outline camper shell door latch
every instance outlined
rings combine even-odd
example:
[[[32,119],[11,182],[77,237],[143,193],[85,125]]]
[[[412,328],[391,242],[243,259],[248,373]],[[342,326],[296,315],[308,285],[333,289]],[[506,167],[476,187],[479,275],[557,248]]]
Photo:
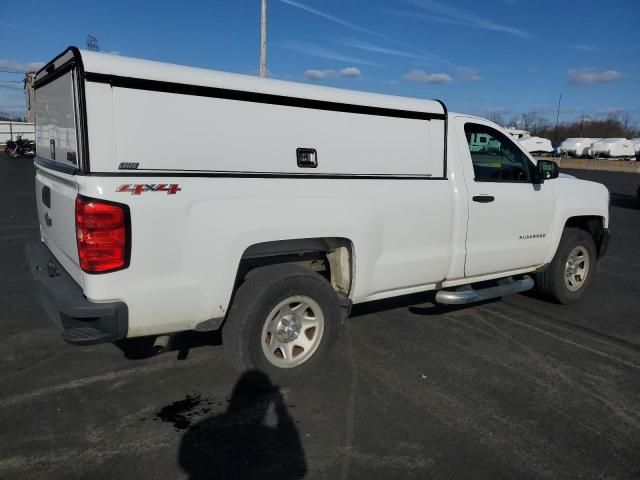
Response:
[[[316,149],[310,148],[296,148],[297,163],[298,167],[303,168],[316,168],[318,164],[317,161],[317,154]]]

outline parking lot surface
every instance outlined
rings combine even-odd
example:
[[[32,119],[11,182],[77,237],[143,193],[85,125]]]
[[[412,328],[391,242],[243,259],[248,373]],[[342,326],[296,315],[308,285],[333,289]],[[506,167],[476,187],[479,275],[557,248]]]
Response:
[[[640,175],[605,172],[572,171],[575,176],[605,183],[612,193],[610,249],[586,298],[572,306],[549,304],[530,293],[457,309],[434,306],[428,294],[359,306],[345,325],[335,356],[320,375],[296,387],[258,395],[224,362],[217,334],[190,334],[177,338],[173,351],[154,356],[144,341],[86,347],[67,346],[36,302],[23,252],[25,242],[38,237],[33,191],[33,168],[29,159],[10,159],[0,154],[0,479],[136,478],[274,478],[283,479],[458,478],[640,478],[640,256],[640,210],[634,196]]]

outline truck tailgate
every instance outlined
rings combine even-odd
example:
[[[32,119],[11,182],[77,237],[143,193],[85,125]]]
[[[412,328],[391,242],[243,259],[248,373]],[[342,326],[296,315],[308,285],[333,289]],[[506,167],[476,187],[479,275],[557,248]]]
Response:
[[[77,187],[73,181],[73,176],[52,171],[37,167],[35,189],[38,217],[42,239],[60,263],[76,282],[81,284],[81,272],[79,265],[76,236],[75,219],[75,202],[77,195]]]

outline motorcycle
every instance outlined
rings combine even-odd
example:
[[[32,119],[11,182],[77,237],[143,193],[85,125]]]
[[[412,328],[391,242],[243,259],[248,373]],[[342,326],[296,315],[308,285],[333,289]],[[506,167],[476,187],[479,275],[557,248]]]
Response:
[[[22,156],[35,156],[35,142],[28,139],[23,139],[21,135],[17,135],[15,141],[9,140],[6,145],[5,150],[10,157],[15,158]]]

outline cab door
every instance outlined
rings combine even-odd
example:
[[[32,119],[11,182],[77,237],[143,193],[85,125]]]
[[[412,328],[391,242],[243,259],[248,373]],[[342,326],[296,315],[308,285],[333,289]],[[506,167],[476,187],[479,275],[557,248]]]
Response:
[[[548,248],[553,221],[555,204],[553,189],[551,183],[537,184],[532,181],[533,162],[511,137],[479,119],[460,117],[455,121],[468,197],[469,216],[466,243],[465,277],[472,277],[509,271],[543,264]],[[479,148],[479,137],[484,140]]]

